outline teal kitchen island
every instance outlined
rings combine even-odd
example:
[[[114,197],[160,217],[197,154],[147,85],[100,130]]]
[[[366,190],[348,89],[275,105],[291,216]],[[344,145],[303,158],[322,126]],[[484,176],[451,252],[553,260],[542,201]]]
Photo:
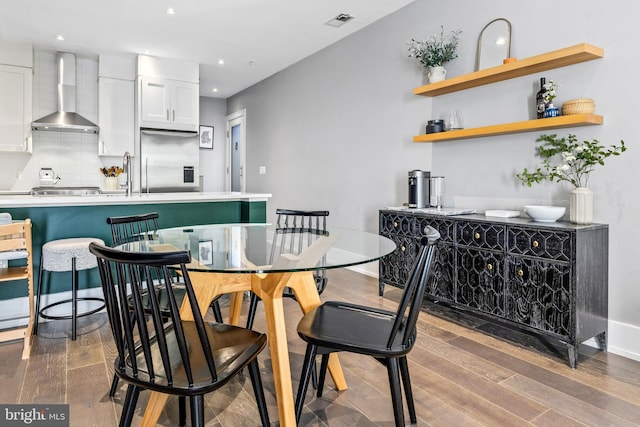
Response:
[[[9,212],[15,220],[30,218],[32,222],[33,246],[33,254],[35,286],[40,286],[37,282],[41,249],[43,244],[51,240],[75,237],[96,237],[104,240],[107,245],[111,244],[111,231],[105,219],[110,216],[121,216],[152,212],[159,212],[159,227],[164,228],[204,224],[227,223],[260,223],[266,221],[266,204],[271,194],[225,192],[221,193],[193,193],[163,193],[135,194],[128,197],[123,194],[103,194],[91,196],[43,196],[0,194],[0,212]],[[7,286],[0,288],[0,309],[4,314],[0,320],[5,326],[18,325],[26,322],[28,315],[27,287]],[[48,282],[48,293],[65,292],[70,289],[70,273],[53,274]],[[86,273],[86,277],[80,276],[81,287],[95,288],[101,286],[97,272],[93,270]]]

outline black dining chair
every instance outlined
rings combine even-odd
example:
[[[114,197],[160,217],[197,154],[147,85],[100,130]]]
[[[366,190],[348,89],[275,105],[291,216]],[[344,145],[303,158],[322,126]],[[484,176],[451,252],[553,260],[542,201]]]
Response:
[[[276,209],[277,220],[276,221],[276,232],[272,246],[269,263],[273,263],[277,256],[285,252],[291,254],[298,255],[312,243],[320,235],[326,232],[326,219],[329,215],[329,211],[320,210],[316,211],[308,210]],[[251,329],[253,326],[258,303],[260,299],[256,294],[251,293],[247,323],[247,327]],[[316,285],[319,295],[323,292],[327,285],[328,281],[326,270],[318,270],[313,273]],[[308,232],[308,239],[294,239],[295,232]],[[283,297],[295,298],[293,291],[289,288],[285,288],[283,292]]]
[[[411,423],[417,422],[406,356],[416,342],[416,325],[433,257],[440,234],[435,228],[428,226],[421,240],[422,246],[412,272],[407,282],[397,309],[393,312],[344,302],[330,301],[324,303],[304,315],[297,327],[298,334],[307,344],[301,377],[295,404],[296,419],[299,423],[310,378],[316,355],[322,355],[317,396],[321,397],[328,364],[329,354],[335,352],[348,352],[371,356],[386,366],[389,380],[395,421],[395,426],[405,426],[401,385],[401,378],[407,402]]]
[[[155,212],[125,216],[109,217],[105,220],[111,229],[112,241],[112,246],[117,246],[126,243],[144,240],[153,240],[159,227],[158,225],[159,213]],[[169,310],[165,293],[162,288],[156,288],[156,292],[159,298],[161,311],[164,316],[168,317]],[[211,306],[215,320],[220,323],[224,323],[219,303],[217,299],[212,302]],[[114,396],[118,385],[118,377],[114,374],[109,394],[110,398]],[[180,284],[174,291],[179,302],[184,298],[184,288]]]
[[[114,366],[116,375],[128,385],[119,426],[130,426],[140,391],[149,390],[181,397],[180,425],[184,425],[184,399],[189,397],[191,426],[204,426],[204,395],[222,387],[246,367],[249,372],[262,426],[269,426],[269,420],[257,358],[266,345],[266,335],[244,328],[225,324],[204,322],[185,264],[192,260],[188,251],[163,252],[126,252],[93,243],[88,248],[97,259],[110,324],[117,351]],[[185,290],[193,320],[181,320],[180,302],[175,292],[178,279]],[[164,312],[157,294],[146,290],[152,283],[165,289],[168,312],[168,317]],[[176,267],[179,274],[173,274]],[[131,307],[134,313],[132,322]]]

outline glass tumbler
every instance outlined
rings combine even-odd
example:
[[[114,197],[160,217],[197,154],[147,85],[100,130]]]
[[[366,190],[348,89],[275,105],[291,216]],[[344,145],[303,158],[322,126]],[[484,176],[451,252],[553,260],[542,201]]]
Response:
[[[432,176],[430,179],[430,206],[439,209],[443,208],[444,202],[444,176]]]

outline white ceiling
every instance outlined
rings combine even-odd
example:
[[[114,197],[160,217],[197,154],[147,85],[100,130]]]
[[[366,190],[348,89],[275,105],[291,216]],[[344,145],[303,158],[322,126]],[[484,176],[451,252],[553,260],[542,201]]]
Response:
[[[85,55],[120,52],[143,54],[147,51],[153,56],[198,62],[200,66],[200,91],[202,96],[226,98],[277,72],[412,2],[412,0],[98,0],[3,0],[0,4],[0,40],[32,43],[35,47],[65,51]],[[352,15],[356,18],[338,28],[323,24],[342,12]],[[170,7],[176,10],[176,15],[168,15],[165,11]],[[64,36],[65,41],[56,41],[57,34]],[[224,65],[218,65],[218,59],[224,59]]]

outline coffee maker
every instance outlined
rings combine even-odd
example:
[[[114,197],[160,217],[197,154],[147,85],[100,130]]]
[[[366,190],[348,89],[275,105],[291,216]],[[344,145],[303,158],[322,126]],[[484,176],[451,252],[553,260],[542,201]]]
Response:
[[[408,208],[425,208],[430,206],[430,171],[413,170],[408,172]]]

